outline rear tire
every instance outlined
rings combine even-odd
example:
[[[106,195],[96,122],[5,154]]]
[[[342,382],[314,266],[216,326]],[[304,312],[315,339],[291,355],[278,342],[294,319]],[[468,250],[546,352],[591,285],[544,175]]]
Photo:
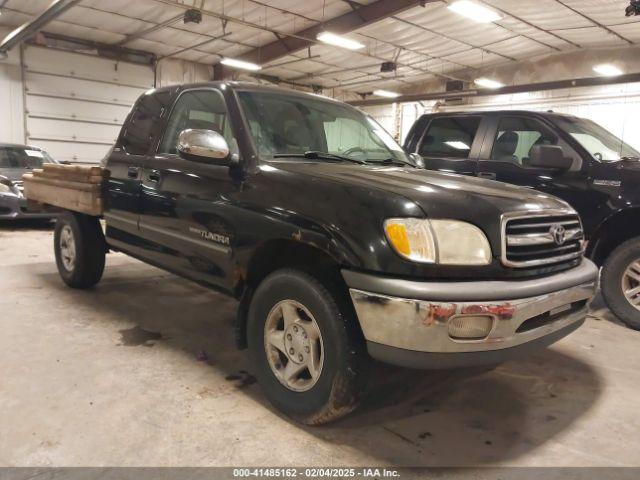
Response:
[[[58,217],[54,234],[54,248],[58,272],[65,283],[70,287],[80,289],[85,289],[95,286],[100,280],[104,270],[106,250],[106,245],[101,226],[97,218],[77,213],[67,212]]]
[[[273,273],[261,282],[253,296],[248,315],[247,333],[250,358],[257,378],[270,402],[283,413],[304,424],[317,425],[333,421],[347,414],[356,408],[366,387],[370,361],[355,320],[342,302],[338,287],[329,287],[308,274],[292,269],[283,269]]]
[[[601,288],[604,300],[614,314],[624,323],[633,329],[640,330],[640,283],[640,237],[636,237],[621,244],[609,255],[604,264],[601,277],[602,283]]]

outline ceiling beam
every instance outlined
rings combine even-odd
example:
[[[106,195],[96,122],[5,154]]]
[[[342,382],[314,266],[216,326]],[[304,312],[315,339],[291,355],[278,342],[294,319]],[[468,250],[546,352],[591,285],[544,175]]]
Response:
[[[0,43],[0,53],[7,53],[10,49],[31,37],[53,20],[66,11],[80,2],[80,0],[54,0],[39,16],[15,29],[6,36]]]
[[[371,24],[414,7],[440,0],[378,0],[373,3],[361,7],[297,32],[292,36],[284,37],[265,45],[256,48],[240,56],[242,60],[260,64],[264,64],[309,47],[317,43],[316,36],[323,31],[330,31],[337,34],[344,34]]]
[[[592,77],[569,80],[563,80],[519,85],[507,86],[497,89],[475,89],[450,92],[421,93],[417,94],[406,94],[392,99],[386,98],[373,98],[346,102],[354,106],[370,106],[423,101],[428,100],[442,100],[450,98],[461,98],[487,96],[533,92],[580,87],[610,85],[628,83],[632,83],[640,81],[640,73],[632,73],[613,77]]]

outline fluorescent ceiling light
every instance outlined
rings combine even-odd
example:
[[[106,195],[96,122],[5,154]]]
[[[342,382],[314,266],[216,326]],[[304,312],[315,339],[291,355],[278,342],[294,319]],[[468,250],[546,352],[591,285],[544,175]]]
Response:
[[[353,50],[364,48],[364,45],[354,40],[349,39],[329,32],[322,32],[315,37],[321,41],[325,43],[344,48],[348,49]]]
[[[400,94],[398,93],[385,90],[374,90],[373,93],[374,95],[389,98],[395,98],[399,96]]]
[[[484,6],[469,0],[459,0],[448,6],[450,10],[458,14],[480,23],[488,23],[497,21],[503,19],[500,15],[494,11]]]
[[[458,150],[470,150],[470,147],[465,143],[461,141],[447,141],[446,144],[451,147]]]
[[[615,66],[610,64],[600,64],[602,65],[597,65],[593,67],[594,71],[603,76],[618,76],[624,73],[622,70]]]
[[[253,63],[231,58],[223,58],[220,62],[221,64],[229,66],[235,68],[254,71],[260,70],[262,67],[259,65]]]
[[[501,88],[505,86],[503,83],[487,78],[478,78],[473,82],[477,85],[484,88],[492,89],[496,89]]]

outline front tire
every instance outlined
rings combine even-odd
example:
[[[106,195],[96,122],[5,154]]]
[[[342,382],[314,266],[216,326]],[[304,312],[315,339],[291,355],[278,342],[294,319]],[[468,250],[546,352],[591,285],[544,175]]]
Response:
[[[602,272],[602,288],[603,298],[613,313],[624,323],[631,328],[640,330],[640,238],[635,238],[625,242],[617,247],[605,261]]]
[[[100,280],[104,270],[106,250],[106,245],[103,233],[98,218],[76,213],[66,212],[57,219],[54,235],[54,248],[57,266],[60,276],[69,287],[80,289],[85,289],[95,286]]]
[[[310,275],[297,270],[283,269],[270,274],[258,287],[252,299],[249,310],[247,330],[249,353],[257,378],[267,397],[276,408],[297,421],[307,424],[320,424],[330,422],[347,414],[357,407],[366,386],[369,367],[369,358],[356,325],[347,308],[341,306],[339,289],[326,286]]]

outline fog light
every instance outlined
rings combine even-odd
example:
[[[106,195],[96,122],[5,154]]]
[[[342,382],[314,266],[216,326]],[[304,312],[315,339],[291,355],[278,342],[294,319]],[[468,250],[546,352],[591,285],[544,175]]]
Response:
[[[488,336],[491,331],[493,323],[493,317],[485,315],[462,315],[451,318],[448,324],[448,331],[449,335],[452,339],[467,340],[479,340]]]

